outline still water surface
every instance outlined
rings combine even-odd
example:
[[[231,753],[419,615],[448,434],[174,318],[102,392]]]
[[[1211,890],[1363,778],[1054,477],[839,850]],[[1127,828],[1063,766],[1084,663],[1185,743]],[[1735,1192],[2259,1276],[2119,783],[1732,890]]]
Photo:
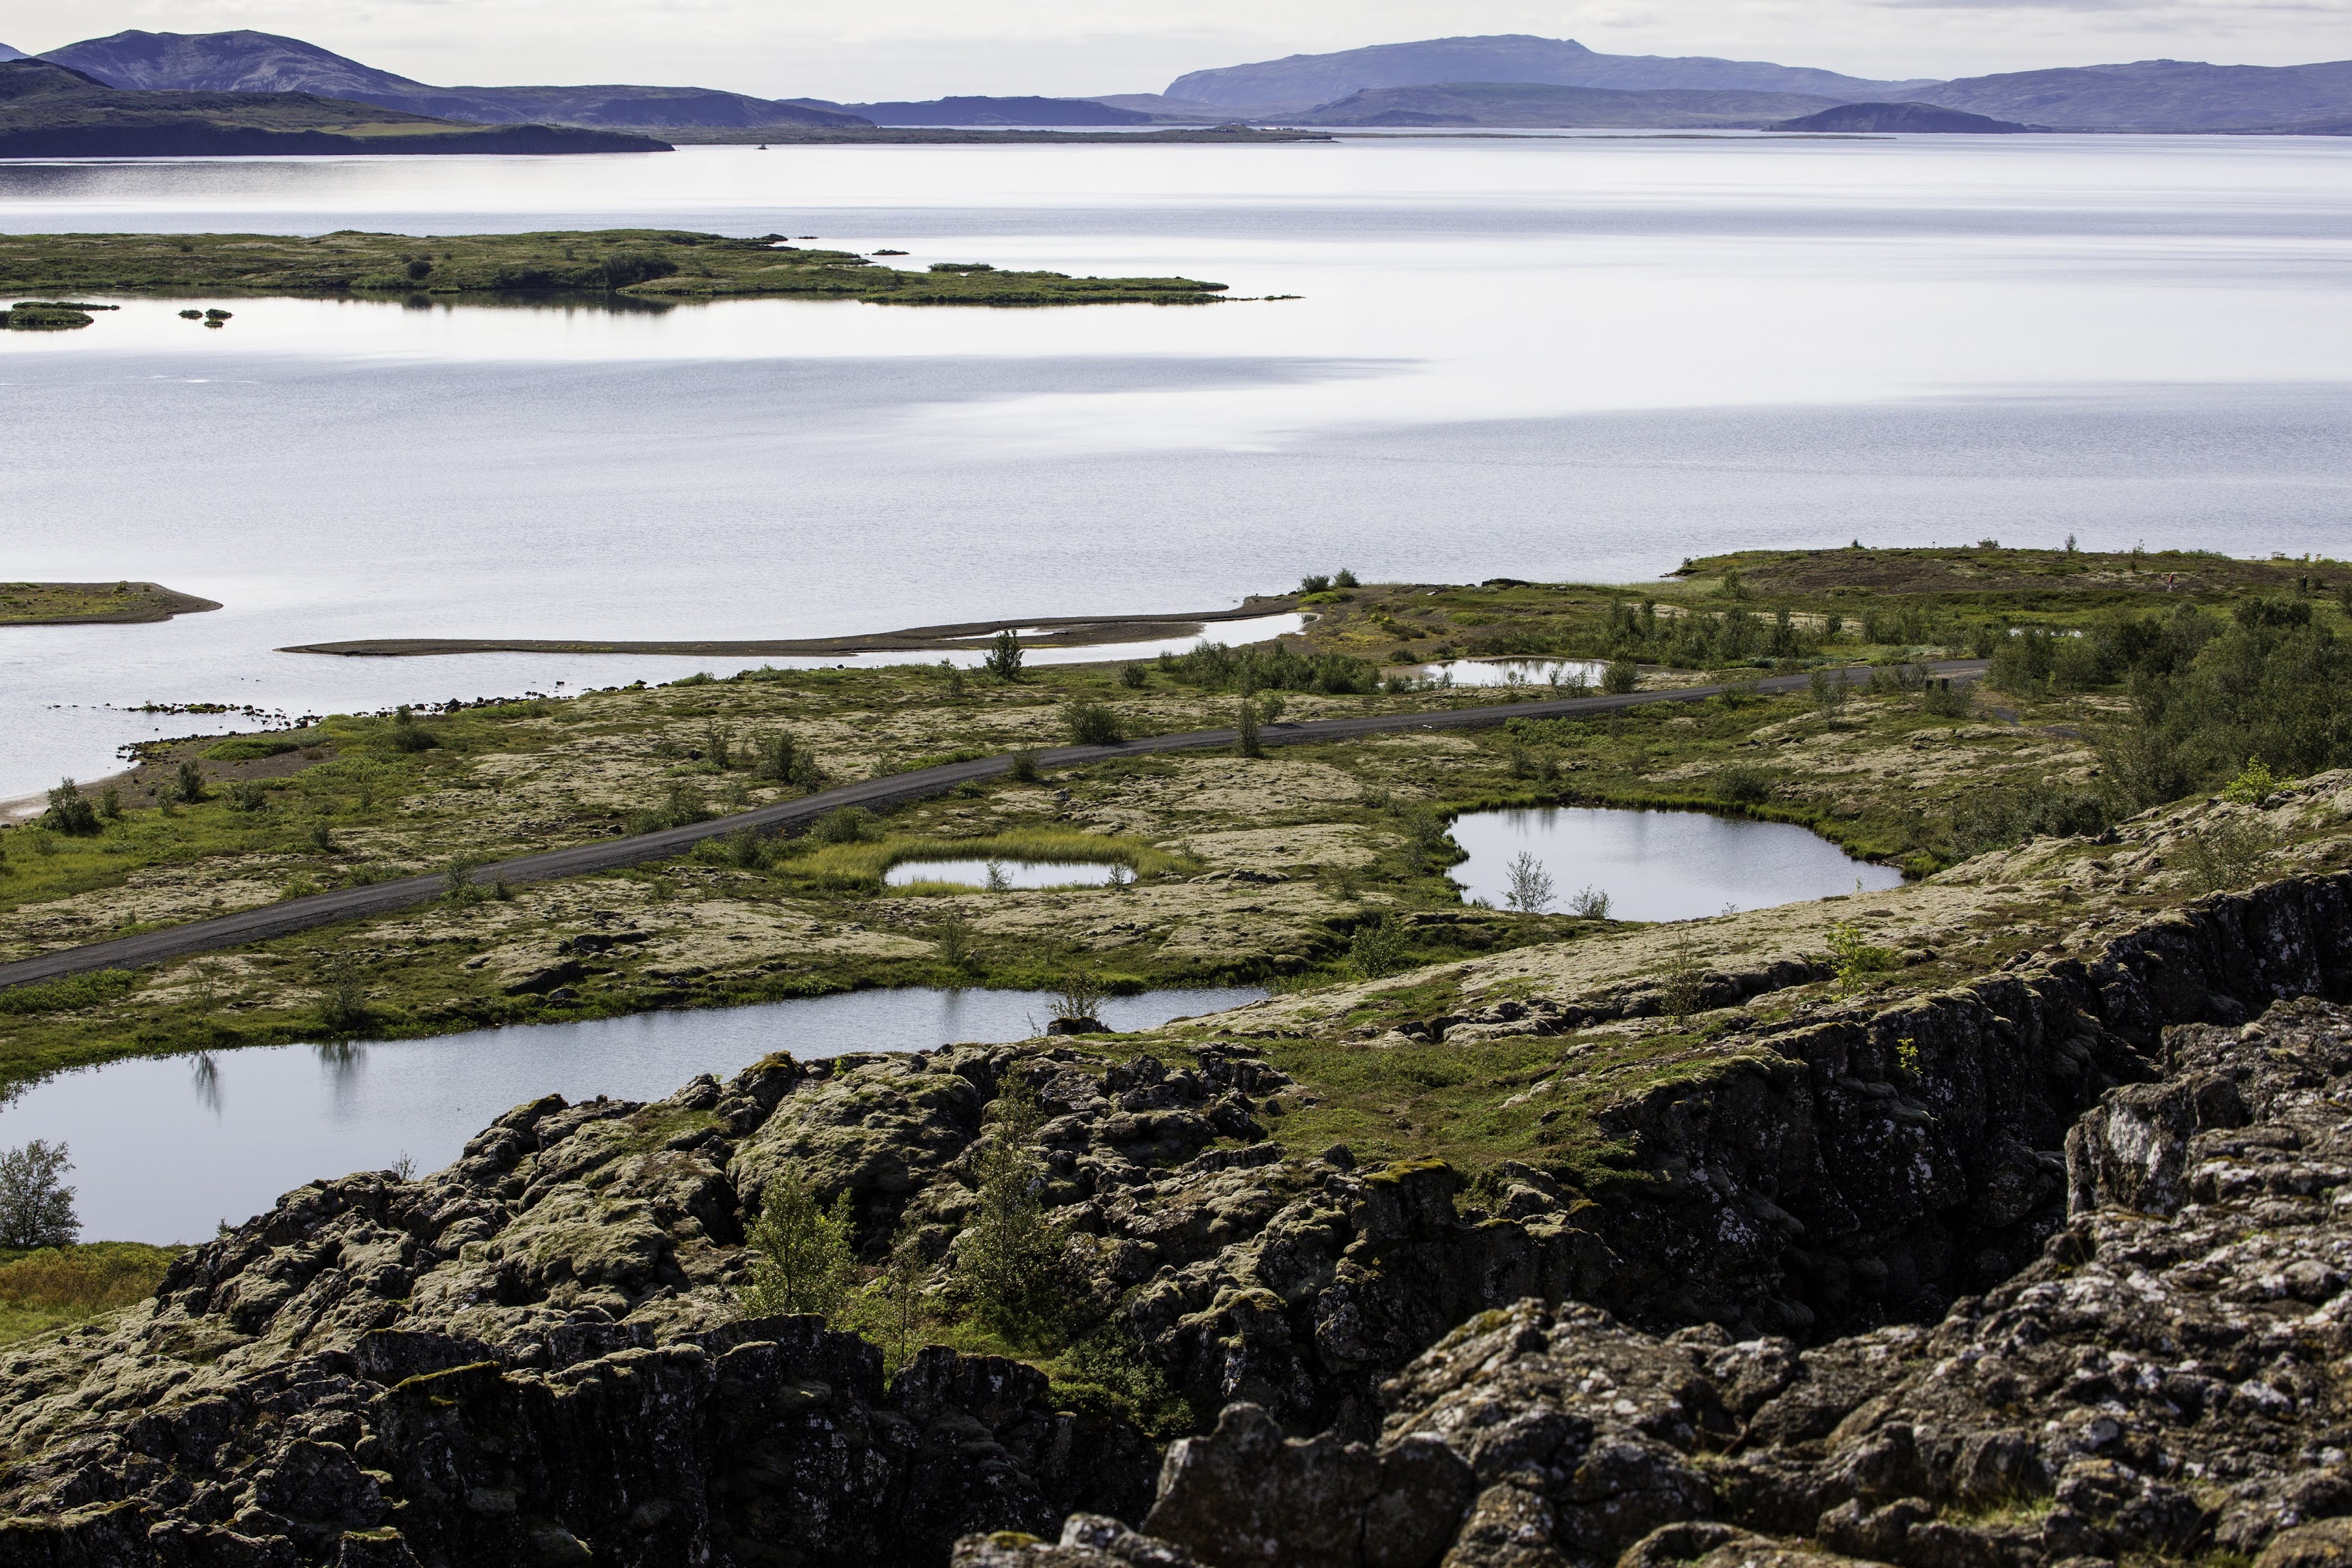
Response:
[[[1609,914],[1614,919],[1661,921],[1700,918],[1862,890],[1881,890],[1901,885],[1899,870],[1849,858],[1838,846],[1800,826],[1697,813],[1564,807],[1467,813],[1452,823],[1451,835],[1469,858],[1448,872],[1465,896],[1505,907],[1511,862],[1521,853],[1532,854],[1554,880],[1557,913],[1581,889],[1591,887],[1609,895]]]
[[[308,1180],[389,1166],[404,1156],[425,1172],[455,1160],[467,1140],[511,1107],[545,1095],[658,1100],[703,1071],[725,1077],[778,1049],[808,1060],[856,1051],[922,1049],[956,1040],[1006,1041],[1032,1037],[1052,1015],[1047,993],[908,988],[853,993],[739,1008],[674,1011],[572,1024],[516,1026],[410,1041],[254,1048],[198,1057],[130,1059],[58,1076],[31,1088],[0,1111],[0,1148],[37,1137],[68,1144],[85,1237],[165,1242],[207,1238],[219,1220],[240,1221]],[[1260,989],[1170,990],[1108,999],[1098,1010],[1107,1026],[1126,1031],[1241,1005],[1265,995]]]
[[[884,877],[885,885],[896,887],[922,882],[948,882],[997,889],[1107,886],[1126,874],[1128,868],[1121,865],[974,859],[901,861]]]
[[[816,236],[846,247],[1100,274],[1179,272],[1297,300],[1190,309],[901,310],[850,302],[733,301],[662,310],[239,300],[226,331],[191,330],[173,301],[135,300],[83,331],[0,342],[8,576],[162,580],[229,606],[167,625],[0,633],[0,796],[110,766],[114,747],[157,727],[93,705],[220,700],[301,712],[670,677],[711,662],[594,657],[351,661],[271,652],[289,643],[381,636],[793,637],[1008,615],[1213,608],[1344,564],[1372,579],[1641,578],[1726,545],[1972,541],[2215,546],[2240,552],[2340,548],[2352,459],[2352,142],[2297,138],[1531,139],[1380,139],[1329,146],[699,148],[660,156],[16,163],[0,169],[0,228],[443,232],[635,224]]]

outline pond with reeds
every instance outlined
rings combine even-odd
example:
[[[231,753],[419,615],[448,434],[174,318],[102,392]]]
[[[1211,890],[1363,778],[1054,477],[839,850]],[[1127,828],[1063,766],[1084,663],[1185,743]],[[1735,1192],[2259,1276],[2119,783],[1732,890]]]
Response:
[[[30,1088],[0,1110],[0,1148],[38,1138],[68,1145],[85,1237],[163,1243],[209,1238],[218,1220],[240,1221],[305,1182],[410,1161],[422,1172],[453,1161],[471,1136],[513,1106],[554,1091],[572,1099],[661,1099],[703,1071],[725,1078],[775,1050],[810,1060],[856,1051],[916,1050],[956,1041],[1013,1041],[1041,1034],[1064,999],[1048,992],[908,988],[862,991],[733,1008],[661,1011],[617,1018],[488,1029],[415,1040],[299,1045],[123,1060],[60,1075]],[[1157,991],[1100,999],[1092,1009],[1108,1029],[1132,1031],[1261,999],[1263,989],[1225,987]]]
[[[1696,812],[1584,807],[1538,807],[1467,813],[1453,821],[1450,834],[1468,858],[1448,872],[1465,900],[1512,909],[1514,892],[1552,912],[1593,913],[1601,898],[1611,919],[1661,921],[1692,919],[1901,885],[1899,870],[1851,858],[1836,845],[1800,826]],[[1515,883],[1514,867],[1523,855],[1549,885],[1529,885],[1523,870]]]

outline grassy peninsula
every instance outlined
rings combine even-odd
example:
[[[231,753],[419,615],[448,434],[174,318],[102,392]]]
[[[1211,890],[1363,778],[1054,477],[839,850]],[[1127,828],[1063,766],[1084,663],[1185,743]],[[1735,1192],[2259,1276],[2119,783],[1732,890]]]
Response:
[[[346,230],[321,236],[67,234],[0,236],[0,290],[137,294],[365,295],[466,299],[522,293],[583,292],[675,300],[738,297],[846,298],[879,303],[1022,306],[1134,302],[1194,304],[1218,300],[1226,285],[1179,278],[1075,278],[1048,271],[1002,271],[984,262],[941,261],[922,271],[896,269],[846,251],[797,248],[780,234],[747,238],[677,230],[614,229],[495,235],[415,237]]]
[[[156,622],[179,615],[219,609],[219,603],[173,590],[154,583],[121,580],[111,583],[0,582],[0,626],[18,626]]]
[[[115,1057],[354,1035],[398,1036],[909,984],[1054,985],[1076,974],[1114,988],[1242,979],[1274,984],[1369,1037],[1525,995],[1614,994],[1785,952],[1829,974],[1837,952],[1882,951],[1909,983],[1959,979],[2041,941],[2052,923],[2122,920],[2339,854],[2352,839],[2334,816],[2203,804],[2223,785],[2260,801],[2280,782],[2352,763],[2352,644],[2343,563],[2002,550],[1755,552],[1694,563],[1671,580],[1639,585],[1304,583],[1298,602],[1320,617],[1280,647],[992,675],[922,667],[780,671],[389,715],[337,715],[299,731],[155,743],[126,780],[64,790],[45,823],[0,832],[0,956],[12,958],[299,895],[671,825],[961,756],[1043,749],[1108,725],[1131,736],[1231,724],[1244,701],[1265,721],[1439,710],[1551,690],[1430,686],[1411,661],[1461,655],[1560,654],[1603,661],[1611,687],[1729,681],[1723,697],[1585,720],[1524,720],[1477,731],[1412,731],[1245,754],[1181,753],[1029,773],[877,815],[848,810],[802,837],[716,839],[674,862],[497,891],[455,879],[439,904],[131,973],[110,972],[0,993],[0,1079]],[[1448,879],[1451,816],[1488,805],[1550,804],[1685,807],[1800,823],[1914,879],[1897,891],[1670,927],[1465,906]],[[1324,1052],[1321,1024],[1279,1050],[1327,1105],[1308,1125],[1381,1149],[1475,1154],[1471,1131],[1432,1144],[1343,1108],[1376,1100],[1471,1106],[1497,1092],[1482,1069],[1406,1084],[1403,1058]],[[898,862],[990,855],[1123,863],[1126,886],[1051,891],[883,884]],[[1992,664],[1983,687],[1949,689],[1901,674],[1850,688],[1832,669],[1983,652]],[[1813,669],[1823,679],[1793,695],[1759,695],[1740,677]],[[1549,1037],[1496,1044],[1501,1058],[1569,1049]]]

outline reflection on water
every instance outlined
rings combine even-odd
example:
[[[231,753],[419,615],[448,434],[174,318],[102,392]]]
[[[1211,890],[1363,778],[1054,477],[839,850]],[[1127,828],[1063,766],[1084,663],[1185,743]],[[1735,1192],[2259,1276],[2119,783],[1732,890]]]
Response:
[[[1851,858],[1834,844],[1800,826],[1698,813],[1562,807],[1517,809],[1465,814],[1452,824],[1452,836],[1469,857],[1447,873],[1466,898],[1508,908],[1513,891],[1512,862],[1527,853],[1550,880],[1549,910],[1568,911],[1586,890],[1607,896],[1607,914],[1622,921],[1678,921],[1901,885],[1898,870]]]
[[[957,883],[994,891],[1037,889],[1119,885],[1133,879],[1129,868],[1119,864],[1042,862],[1017,860],[962,858],[900,862],[884,877],[887,886],[899,887],[924,882]]]
[[[1463,658],[1417,667],[1412,678],[1436,687],[1546,687],[1562,696],[1580,696],[1600,682],[1606,661],[1502,658]]]
[[[93,1239],[194,1240],[269,1205],[281,1194],[310,1180],[391,1166],[405,1156],[427,1171],[457,1158],[466,1140],[511,1107],[553,1091],[577,1101],[602,1094],[635,1100],[663,1098],[700,1071],[726,1077],[774,1050],[814,1059],[852,1051],[921,1049],[957,1040],[1009,1041],[1034,1036],[1053,1013],[1049,993],[918,989],[860,992],[740,1008],[667,1012],[573,1024],[517,1026],[411,1041],[322,1043],[118,1061],[40,1082],[0,1109],[0,1148],[37,1137],[69,1145],[84,1234]],[[1260,989],[1170,990],[1108,999],[1097,1011],[1112,1029],[1139,1029],[1259,1000]]]

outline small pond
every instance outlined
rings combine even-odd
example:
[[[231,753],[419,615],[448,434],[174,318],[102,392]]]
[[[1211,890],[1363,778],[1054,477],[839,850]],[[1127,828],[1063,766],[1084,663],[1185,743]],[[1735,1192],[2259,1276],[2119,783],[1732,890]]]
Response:
[[[1531,854],[1553,880],[1553,911],[1567,912],[1579,890],[1590,887],[1607,893],[1613,919],[1655,921],[1694,919],[1853,892],[1899,887],[1900,871],[1848,857],[1839,847],[1801,826],[1690,812],[1560,807],[1467,813],[1452,823],[1451,835],[1469,858],[1448,872],[1466,900],[1482,899],[1499,909],[1507,907],[1510,865],[1520,853]]]
[[[1125,865],[1097,863],[1069,863],[964,858],[957,859],[903,861],[893,867],[883,879],[887,887],[902,887],[919,882],[947,882],[995,890],[1104,886],[1131,876]]]
[[[706,1070],[723,1078],[780,1048],[807,1060],[856,1051],[923,1049],[953,1041],[1012,1041],[1034,1036],[1051,1016],[1052,995],[1040,992],[908,988],[865,991],[729,1009],[677,1010],[570,1024],[520,1026],[415,1040],[253,1048],[200,1056],[128,1059],[62,1075],[30,1088],[0,1110],[0,1148],[38,1138],[69,1146],[84,1238],[166,1242],[207,1239],[221,1218],[237,1223],[307,1181],[411,1161],[420,1173],[455,1160],[467,1139],[508,1109],[551,1091],[572,1099],[658,1100]],[[1098,1011],[1112,1029],[1138,1029],[1244,1005],[1266,994],[1250,987],[1160,991],[1106,1000]]]
[[[1435,685],[1457,687],[1569,687],[1578,684],[1597,689],[1606,668],[1606,661],[1509,658],[1461,658],[1418,667],[1412,673],[1414,678]]]

